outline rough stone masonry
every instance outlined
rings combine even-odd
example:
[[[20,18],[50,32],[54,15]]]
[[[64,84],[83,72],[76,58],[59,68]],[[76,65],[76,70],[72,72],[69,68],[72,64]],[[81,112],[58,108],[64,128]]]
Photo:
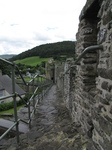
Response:
[[[87,2],[80,14],[80,20],[78,32],[76,36],[77,37],[76,52],[76,58],[83,52],[85,48],[95,45],[103,45],[103,50],[95,50],[87,53],[76,66],[69,71],[64,77],[64,82],[63,86],[64,92],[63,91],[64,96],[64,100],[68,109],[70,110],[72,118],[74,122],[78,122],[81,124],[83,131],[83,135],[91,141],[89,148],[86,145],[86,149],[93,150],[112,150],[112,0],[87,0]],[[66,65],[65,70],[70,64],[70,62],[66,62],[65,65]]]

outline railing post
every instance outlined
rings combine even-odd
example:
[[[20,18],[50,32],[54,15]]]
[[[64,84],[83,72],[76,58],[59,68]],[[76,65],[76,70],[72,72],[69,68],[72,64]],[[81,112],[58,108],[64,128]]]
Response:
[[[33,98],[33,103],[34,115],[35,113],[35,95]],[[35,89],[34,88],[35,81],[34,83],[34,77],[33,80],[33,94]]]
[[[31,121],[30,108],[30,104],[29,97],[30,99],[29,92],[29,83],[27,83],[27,91],[28,101],[27,99],[28,105],[28,116],[29,122],[28,120],[29,124],[29,128],[31,128]]]
[[[18,144],[19,142],[19,133],[18,122],[17,109],[16,97],[15,84],[15,63],[12,67],[12,91],[15,96],[13,98],[14,108],[14,112],[15,122],[17,123],[16,126],[17,142]]]
[[[63,82],[62,80],[63,86],[63,92],[62,90],[63,99],[64,101],[64,87],[65,89],[64,85],[65,79],[64,78],[64,74],[62,78]]]
[[[39,85],[39,74],[37,77],[37,85]]]
[[[42,75],[41,77],[41,84],[42,82]]]
[[[41,98],[43,101],[43,86],[42,88],[42,92],[40,93],[42,93]]]

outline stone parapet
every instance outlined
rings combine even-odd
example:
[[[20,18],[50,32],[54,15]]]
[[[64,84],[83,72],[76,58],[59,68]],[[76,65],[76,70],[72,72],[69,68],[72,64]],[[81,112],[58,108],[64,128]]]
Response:
[[[82,134],[86,135],[89,142],[89,144],[86,144],[86,149],[93,150],[112,150],[112,132],[111,134],[112,128],[112,0],[87,0],[87,2],[81,13],[80,18],[79,28],[76,37],[77,37],[76,48],[76,54],[75,52],[76,59],[88,46],[97,45],[103,45],[103,50],[93,51],[87,53],[75,67],[70,71],[68,73],[65,77],[64,86],[64,100],[68,109],[70,110],[73,122],[78,122],[82,127],[83,132]],[[66,67],[69,67],[70,63],[66,63]]]
[[[82,126],[82,133],[85,137],[88,142],[84,145],[87,147],[83,150],[112,150],[112,132],[111,134],[112,128],[112,0],[87,0],[87,2],[81,13],[80,18],[79,28],[76,37],[77,38],[75,54],[76,58],[77,59],[85,49],[90,46],[96,45],[100,45],[104,46],[102,50],[98,49],[99,50],[90,51],[73,67],[64,75],[64,72],[74,63],[71,59],[66,61],[60,75],[58,77],[58,86],[62,92],[64,101],[71,114],[73,122],[75,122]]]

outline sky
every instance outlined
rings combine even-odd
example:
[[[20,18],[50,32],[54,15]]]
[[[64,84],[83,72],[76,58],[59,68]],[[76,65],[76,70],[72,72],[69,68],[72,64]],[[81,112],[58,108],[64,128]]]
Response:
[[[0,55],[7,54],[18,54],[25,51],[30,49],[36,46],[48,43],[51,43],[63,41],[73,41],[77,40],[75,36],[78,30],[79,18],[80,13],[82,9],[86,2],[86,0],[77,0],[79,1],[73,0],[0,0]]]

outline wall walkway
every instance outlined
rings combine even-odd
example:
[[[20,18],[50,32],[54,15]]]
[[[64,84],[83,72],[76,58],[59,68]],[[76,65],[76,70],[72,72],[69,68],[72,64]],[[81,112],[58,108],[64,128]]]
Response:
[[[68,111],[63,102],[63,99],[60,93],[57,89],[55,85],[53,85],[51,89],[50,89],[48,93],[43,99],[38,106],[36,113],[36,114],[33,119],[32,126],[31,130],[28,133],[20,135],[20,143],[21,144],[17,145],[16,140],[16,138],[14,138],[7,140],[5,139],[0,142],[0,150],[14,150],[18,149],[27,150],[45,150],[43,149],[50,150],[84,150],[84,146],[86,141],[84,139],[81,135],[81,129],[79,125],[75,123],[75,125],[72,121]]]

